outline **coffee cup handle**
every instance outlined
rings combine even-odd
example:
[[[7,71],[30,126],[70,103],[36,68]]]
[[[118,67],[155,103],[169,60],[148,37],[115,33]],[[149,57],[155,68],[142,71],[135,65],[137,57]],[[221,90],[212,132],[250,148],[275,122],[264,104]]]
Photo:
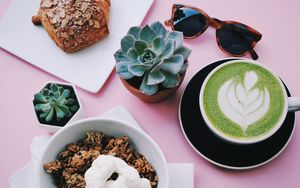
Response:
[[[298,111],[300,110],[300,97],[288,97],[288,110],[289,112]]]

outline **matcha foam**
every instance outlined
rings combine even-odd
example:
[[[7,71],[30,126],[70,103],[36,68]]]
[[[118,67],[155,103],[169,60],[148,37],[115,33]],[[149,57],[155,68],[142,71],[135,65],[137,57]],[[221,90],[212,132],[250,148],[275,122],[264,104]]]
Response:
[[[240,62],[239,62],[226,65],[215,72],[208,81],[204,89],[203,98],[203,104],[205,112],[210,122],[220,131],[226,135],[234,138],[245,139],[262,136],[272,130],[272,129],[282,117],[285,106],[285,96],[280,84],[277,79],[272,73],[258,65]]]

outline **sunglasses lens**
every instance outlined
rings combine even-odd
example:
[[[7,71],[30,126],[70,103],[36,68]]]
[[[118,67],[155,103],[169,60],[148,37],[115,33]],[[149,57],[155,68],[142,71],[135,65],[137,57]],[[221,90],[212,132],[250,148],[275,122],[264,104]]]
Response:
[[[200,33],[201,33],[207,28],[207,24],[206,20],[207,20],[206,16],[204,15],[200,12],[196,10],[191,8],[182,7],[177,9],[174,15],[173,24],[174,30],[182,32],[185,37],[191,37],[195,36]]]
[[[220,45],[221,45],[223,49],[231,54],[237,55],[241,55],[248,51],[252,49],[252,44],[255,38],[255,36],[246,28],[243,25],[239,24],[224,24],[221,28],[217,30],[217,35],[219,38]]]

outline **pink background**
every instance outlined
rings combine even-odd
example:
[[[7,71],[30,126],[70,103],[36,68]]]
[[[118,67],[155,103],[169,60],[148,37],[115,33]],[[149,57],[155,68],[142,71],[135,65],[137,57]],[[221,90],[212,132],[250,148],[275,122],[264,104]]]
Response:
[[[215,188],[220,187],[242,188],[253,187],[300,187],[300,129],[297,124],[292,140],[284,152],[272,162],[260,168],[244,171],[234,171],[221,169],[212,165],[196,154],[185,139],[180,128],[177,114],[180,96],[184,88],[195,73],[208,63],[221,58],[228,57],[219,50],[216,43],[214,29],[210,28],[198,39],[186,40],[185,44],[193,50],[190,60],[190,66],[183,84],[177,93],[166,101],[155,104],[147,104],[132,96],[122,85],[117,75],[113,72],[102,90],[95,95],[79,89],[79,93],[88,117],[96,116],[116,105],[122,104],[131,112],[140,123],[146,132],[157,141],[169,162],[180,162],[195,163],[195,187]],[[300,96],[300,89],[299,85],[300,77],[299,71],[300,67],[299,55],[300,51],[300,27],[299,22],[300,14],[299,10],[300,1],[294,0],[287,1],[257,0],[228,0],[224,1],[214,0],[200,0],[170,1],[156,0],[142,24],[146,24],[157,20],[164,21],[170,17],[172,3],[181,3],[194,5],[202,9],[212,16],[224,20],[233,20],[242,22],[255,28],[263,34],[262,39],[255,48],[260,57],[259,62],[273,69],[286,83],[294,96]],[[33,136],[47,134],[44,130],[38,129],[31,102],[34,94],[48,80],[62,81],[61,80],[43,71],[0,49],[0,113],[2,129],[0,139],[1,158],[0,163],[0,188],[8,187],[7,178],[30,160],[30,144]],[[3,15],[9,4],[10,0],[2,0],[0,4],[0,17]],[[299,112],[296,119],[300,118]]]

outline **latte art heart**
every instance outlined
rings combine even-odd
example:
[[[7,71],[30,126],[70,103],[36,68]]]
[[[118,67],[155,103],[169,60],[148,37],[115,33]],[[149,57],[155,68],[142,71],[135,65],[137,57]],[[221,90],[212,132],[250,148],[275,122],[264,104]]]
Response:
[[[256,84],[258,80],[258,76],[254,70],[246,72],[242,83],[238,80],[234,78],[230,79],[223,84],[218,92],[218,103],[220,108],[224,115],[232,121],[237,124],[242,128],[244,132],[247,130],[248,126],[259,120],[261,118],[266,114],[269,108],[270,104],[270,94],[267,88],[265,86],[263,89],[255,88],[255,84]]]

